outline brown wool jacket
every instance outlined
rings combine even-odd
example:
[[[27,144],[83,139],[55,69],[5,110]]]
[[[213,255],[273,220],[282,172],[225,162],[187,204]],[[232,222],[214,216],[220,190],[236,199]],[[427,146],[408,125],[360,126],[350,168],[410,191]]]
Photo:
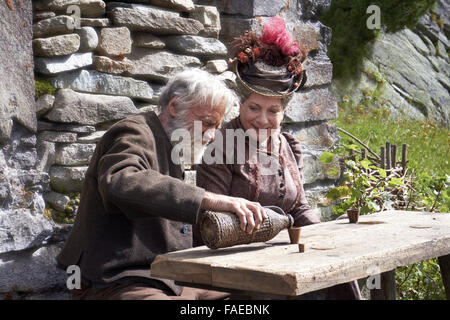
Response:
[[[265,165],[249,154],[248,144],[245,145],[245,163],[239,164],[237,158],[239,151],[242,155],[243,150],[238,150],[238,143],[234,142],[234,161],[230,164],[226,163],[227,152],[226,145],[231,141],[227,141],[226,129],[236,130],[243,129],[238,117],[221,127],[223,141],[216,143],[223,143],[221,147],[216,147],[211,153],[214,157],[223,158],[223,164],[207,164],[203,163],[197,167],[197,186],[201,187],[210,192],[248,199],[259,203],[264,206],[277,206],[281,208],[287,213],[293,216],[296,226],[303,226],[320,222],[319,218],[315,215],[307,201],[303,187],[303,162],[300,142],[291,135],[284,132],[279,135],[280,145],[280,152],[273,156],[275,165],[269,163]],[[194,227],[194,246],[203,244],[199,233],[199,226]],[[273,172],[273,174],[263,174],[268,172]],[[214,152],[219,152],[218,157]],[[210,151],[206,150],[206,154]]]
[[[192,247],[192,225],[196,222],[205,190],[182,182],[183,173],[181,167],[170,160],[172,145],[155,113],[150,112],[129,117],[113,125],[98,143],[84,181],[79,208],[73,228],[62,250],[57,259],[59,266],[65,269],[70,265],[79,265],[83,279],[96,284],[106,284],[124,277],[140,277],[151,282],[150,265],[156,255]],[[177,294],[181,294],[181,288],[168,280],[162,281]]]

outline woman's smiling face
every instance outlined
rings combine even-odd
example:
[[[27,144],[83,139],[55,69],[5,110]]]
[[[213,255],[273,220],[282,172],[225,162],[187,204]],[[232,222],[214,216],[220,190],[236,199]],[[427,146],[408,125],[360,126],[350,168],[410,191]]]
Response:
[[[256,140],[260,141],[265,140],[264,137],[268,137],[279,132],[284,114],[284,107],[283,109],[281,98],[269,97],[254,93],[253,93],[241,104],[240,111],[240,120],[244,130],[254,129],[257,134]]]

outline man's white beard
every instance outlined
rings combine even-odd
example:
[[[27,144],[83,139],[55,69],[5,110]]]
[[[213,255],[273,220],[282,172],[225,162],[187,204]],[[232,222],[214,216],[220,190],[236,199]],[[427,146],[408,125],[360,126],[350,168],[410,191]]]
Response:
[[[193,137],[192,135],[191,144],[191,160],[192,160],[190,164],[197,164],[201,163],[203,155],[206,149],[207,145],[207,143],[203,143],[205,142],[195,144],[194,141]],[[190,133],[193,135],[193,132]]]
[[[174,131],[178,129],[183,129],[189,132],[191,139],[183,139],[179,141],[172,142],[172,144],[179,146],[183,150],[191,150],[191,155],[190,159],[183,155],[180,160],[183,164],[188,165],[196,164],[197,163],[201,163],[202,157],[206,149],[207,145],[207,141],[200,140],[195,144],[194,125],[187,120],[187,112],[180,112],[177,116],[169,121],[167,127],[167,131],[170,139]],[[202,140],[202,133],[200,132],[199,136],[200,136]]]

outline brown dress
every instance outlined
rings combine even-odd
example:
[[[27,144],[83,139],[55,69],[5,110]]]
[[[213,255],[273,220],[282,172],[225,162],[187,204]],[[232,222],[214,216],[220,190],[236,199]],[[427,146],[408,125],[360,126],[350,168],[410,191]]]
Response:
[[[320,222],[319,218],[316,216],[307,202],[302,182],[302,175],[303,163],[300,142],[288,133],[280,133],[279,138],[280,143],[279,152],[268,152],[262,149],[258,149],[256,154],[250,154],[247,140],[245,151],[245,163],[237,165],[238,149],[238,143],[234,144],[234,160],[232,164],[226,164],[225,145],[230,142],[226,138],[226,129],[243,129],[238,117],[222,127],[221,132],[224,138],[222,148],[215,148],[216,152],[221,152],[224,159],[222,164],[212,164],[208,165],[204,163],[197,167],[197,185],[211,192],[242,198],[257,202],[264,206],[268,205],[277,206],[283,209],[286,213],[291,214],[294,218],[296,226],[303,226]],[[273,161],[264,164],[257,161],[262,156],[270,157]]]
[[[245,161],[237,161],[239,144],[234,141],[234,151],[232,156],[225,151],[228,144],[226,130],[244,130],[238,117],[225,124],[220,131],[224,141],[215,141],[214,150],[209,152],[217,159],[222,159],[223,164],[209,164],[203,163],[197,167],[197,185],[207,191],[246,199],[257,202],[264,206],[277,206],[281,208],[288,214],[293,216],[295,226],[304,226],[316,223],[320,223],[320,219],[314,213],[308,204],[303,187],[303,162],[300,142],[288,133],[284,132],[278,135],[279,147],[274,150],[279,152],[270,152],[261,148],[255,153],[250,154],[248,140],[245,145]],[[350,283],[335,286],[327,289],[325,295],[327,299],[361,299],[358,285],[355,281]],[[194,246],[202,243],[198,228],[194,227]],[[273,160],[264,164],[255,160],[262,153]],[[209,153],[208,149],[205,154]]]

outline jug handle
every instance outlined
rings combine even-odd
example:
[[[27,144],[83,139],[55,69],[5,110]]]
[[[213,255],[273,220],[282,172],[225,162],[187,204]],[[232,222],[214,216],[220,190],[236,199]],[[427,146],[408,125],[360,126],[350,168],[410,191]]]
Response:
[[[287,215],[282,208],[281,208],[277,206],[263,206],[263,208],[267,208],[272,210],[276,212],[281,215]]]

